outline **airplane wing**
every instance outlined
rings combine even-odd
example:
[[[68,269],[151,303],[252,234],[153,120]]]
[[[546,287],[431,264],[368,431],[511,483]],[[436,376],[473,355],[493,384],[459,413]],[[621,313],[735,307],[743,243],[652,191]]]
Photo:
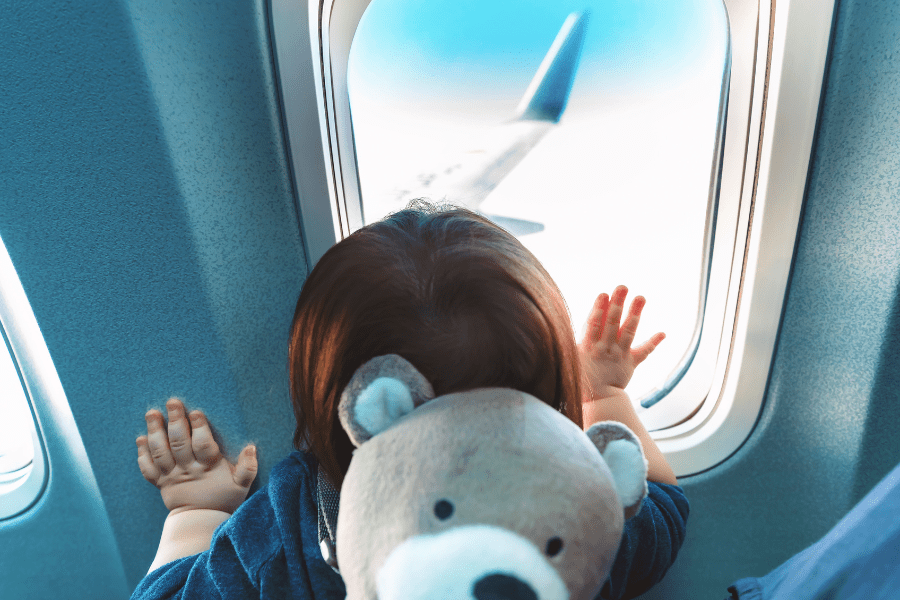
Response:
[[[525,93],[517,111],[519,120],[534,120],[557,124],[565,109],[579,61],[584,39],[589,12],[573,13],[568,16]]]
[[[469,150],[459,155],[457,159],[433,171],[420,174],[416,183],[398,191],[396,199],[400,204],[417,197],[425,197],[462,204],[476,211],[489,194],[521,161],[559,121],[565,109],[578,65],[583,44],[589,12],[571,13],[565,21],[525,93],[511,121],[495,128]],[[514,219],[496,217],[496,222],[516,233],[524,234],[543,229],[542,225]]]

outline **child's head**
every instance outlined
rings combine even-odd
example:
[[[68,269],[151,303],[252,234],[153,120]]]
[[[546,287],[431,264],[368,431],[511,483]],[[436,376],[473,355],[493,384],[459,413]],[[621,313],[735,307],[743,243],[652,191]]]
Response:
[[[297,424],[294,447],[306,446],[319,460],[332,482],[339,487],[350,463],[353,448],[336,415],[341,393],[358,367],[375,356],[396,353],[410,362],[430,381],[437,396],[482,387],[507,387],[529,393],[560,411],[581,427],[581,386],[577,350],[567,310],[559,289],[536,258],[513,235],[471,211],[454,207],[447,210],[414,200],[407,209],[360,229],[328,250],[311,272],[302,289],[293,320],[289,350],[290,388]]]

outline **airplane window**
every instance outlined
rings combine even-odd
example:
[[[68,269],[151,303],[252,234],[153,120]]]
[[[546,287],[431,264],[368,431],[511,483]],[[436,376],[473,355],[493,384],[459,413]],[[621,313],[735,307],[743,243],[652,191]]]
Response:
[[[648,299],[637,342],[665,330],[667,339],[636,373],[628,389],[633,399],[648,405],[660,397],[688,365],[698,339],[706,294],[717,194],[718,166],[730,54],[727,16],[720,0],[643,1],[639,2],[484,0],[373,0],[361,18],[350,47],[347,78],[364,224],[375,221],[417,197],[466,205],[511,231],[539,258],[560,286],[570,308],[574,327],[580,329],[595,297],[622,283]]]
[[[19,376],[3,335],[4,341],[0,350],[0,513],[2,513],[2,496],[11,492],[25,483],[33,467],[34,452],[32,438],[33,420]]]
[[[34,353],[39,344],[46,350],[30,306],[4,244],[0,239],[0,520],[16,516],[29,508],[41,494],[48,474],[47,464],[42,449],[42,444],[31,408],[32,385],[25,387],[24,381],[28,381],[27,366],[38,367]],[[40,383],[46,383],[47,377]]]

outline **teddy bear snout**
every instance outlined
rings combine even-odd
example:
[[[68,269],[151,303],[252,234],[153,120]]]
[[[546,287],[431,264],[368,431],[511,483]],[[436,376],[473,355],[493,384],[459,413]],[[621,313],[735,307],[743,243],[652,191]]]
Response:
[[[404,541],[391,551],[377,575],[376,587],[379,600],[440,600],[450,597],[461,600],[568,600],[569,596],[565,583],[553,566],[533,542],[512,531],[492,525],[468,525],[454,528],[435,534],[416,535]]]

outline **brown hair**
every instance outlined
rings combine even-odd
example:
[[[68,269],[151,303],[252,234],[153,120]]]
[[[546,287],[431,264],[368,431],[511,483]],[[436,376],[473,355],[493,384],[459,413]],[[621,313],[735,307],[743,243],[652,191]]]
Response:
[[[482,387],[507,387],[529,393],[568,416],[577,426],[582,427],[580,366],[567,308],[559,290],[539,261],[512,235],[480,215],[459,207],[437,207],[416,199],[407,208],[358,230],[328,250],[310,273],[300,293],[292,325],[289,348],[290,391],[297,424],[293,447],[307,449],[317,457],[329,479],[339,490],[354,448],[336,416],[341,393],[358,367],[375,356],[394,353],[408,360],[430,381],[437,396]]]

